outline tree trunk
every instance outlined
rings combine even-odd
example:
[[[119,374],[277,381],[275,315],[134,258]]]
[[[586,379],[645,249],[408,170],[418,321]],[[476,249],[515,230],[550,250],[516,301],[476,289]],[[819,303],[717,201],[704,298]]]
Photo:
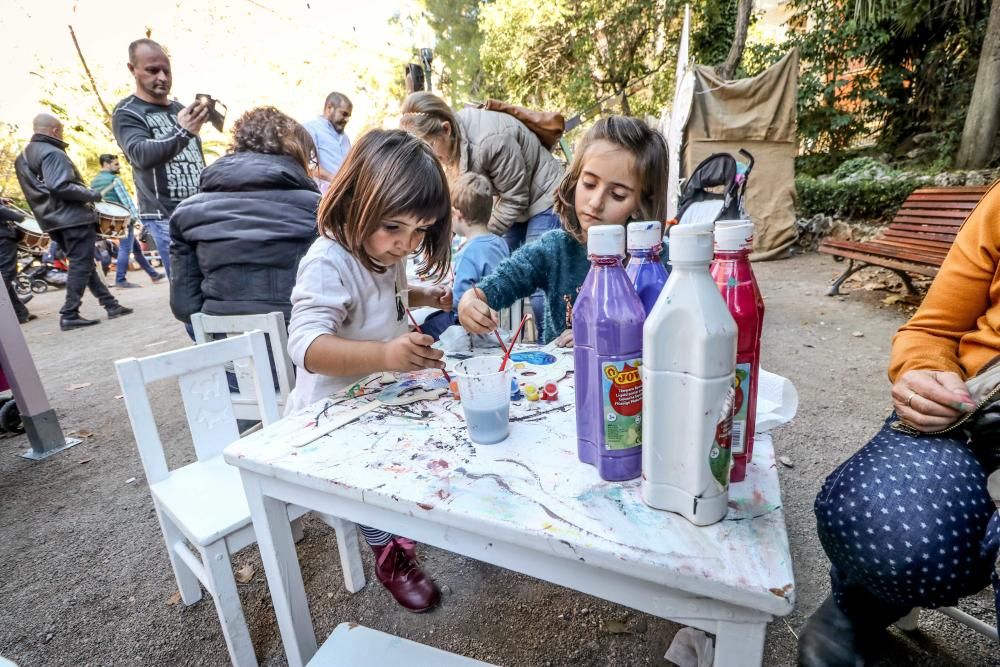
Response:
[[[956,166],[965,169],[973,169],[985,167],[990,160],[1000,125],[1000,0],[992,0],[986,33],[980,55],[976,78],[966,118],[960,146],[956,159]]]
[[[736,23],[733,41],[725,62],[716,68],[718,75],[725,80],[732,80],[741,62],[746,43],[753,6],[753,0],[738,0]]]

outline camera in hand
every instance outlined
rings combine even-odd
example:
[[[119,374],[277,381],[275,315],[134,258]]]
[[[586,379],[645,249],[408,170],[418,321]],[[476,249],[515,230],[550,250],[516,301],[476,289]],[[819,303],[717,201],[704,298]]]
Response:
[[[195,96],[197,102],[208,108],[209,112],[208,120],[218,131],[222,131],[227,111],[227,107],[220,101],[207,94],[199,94]]]

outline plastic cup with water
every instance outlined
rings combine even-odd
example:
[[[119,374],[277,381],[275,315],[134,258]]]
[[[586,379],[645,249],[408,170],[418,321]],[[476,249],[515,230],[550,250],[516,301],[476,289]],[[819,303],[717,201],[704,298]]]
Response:
[[[457,381],[463,410],[468,428],[470,440],[476,444],[484,445],[500,443],[509,436],[509,413],[513,365],[509,363],[506,370],[502,372],[498,371],[503,359],[498,356],[480,356],[465,360],[457,364],[453,373]]]

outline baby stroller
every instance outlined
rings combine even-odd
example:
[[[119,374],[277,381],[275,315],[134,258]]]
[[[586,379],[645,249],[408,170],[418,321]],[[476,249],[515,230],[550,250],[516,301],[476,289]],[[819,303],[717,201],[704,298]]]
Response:
[[[738,162],[734,157],[727,153],[712,154],[698,165],[687,180],[679,199],[677,218],[681,224],[696,222],[715,222],[719,220],[740,220],[748,218],[744,205],[746,187],[747,181],[754,164],[754,158],[747,150],[740,149],[739,154],[747,158],[747,163]]]
[[[17,274],[14,281],[15,292],[20,296],[26,296],[30,294],[40,294],[45,292],[49,289],[49,284],[37,274],[42,262],[33,255],[25,253],[26,254],[19,255],[17,263]]]

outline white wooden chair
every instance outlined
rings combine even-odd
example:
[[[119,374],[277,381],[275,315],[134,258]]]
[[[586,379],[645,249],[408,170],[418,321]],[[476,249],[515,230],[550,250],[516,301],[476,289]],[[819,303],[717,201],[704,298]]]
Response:
[[[941,607],[933,610],[946,616],[993,640],[994,642],[998,641],[998,632],[997,628],[955,607]],[[922,608],[916,607],[909,614],[895,622],[895,626],[904,631],[911,632],[918,630],[918,622]]]
[[[516,330],[525,312],[532,313],[531,307],[530,298],[517,301],[508,308],[503,309],[498,313],[500,328],[510,331],[512,333]],[[521,340],[517,342],[532,343],[537,342],[537,331],[533,316],[526,322],[521,335]]]
[[[212,316],[199,313],[192,315],[191,322],[196,344],[211,342],[214,334],[237,335],[258,329],[265,333],[270,344],[270,351],[278,382],[277,399],[279,414],[283,413],[287,398],[295,383],[295,373],[294,366],[287,352],[287,332],[284,317],[280,311],[266,314],[231,316]],[[240,392],[233,397],[234,411],[237,419],[258,420],[262,418],[258,409],[249,366],[245,359],[233,364]]]
[[[432,647],[367,628],[356,623],[340,623],[308,663],[306,667],[380,667],[397,664],[418,667],[493,667],[491,664],[458,655]]]
[[[263,331],[255,331],[248,334],[147,357],[143,359],[128,358],[115,362],[130,420],[182,600],[187,606],[201,600],[200,582],[213,597],[232,663],[240,667],[258,665],[240,602],[230,560],[231,555],[256,541],[239,471],[223,461],[222,450],[239,437],[233,403],[225,373],[225,363],[248,359],[258,408],[265,426],[279,418]],[[149,383],[177,377],[197,461],[170,471],[146,389]],[[365,584],[354,525],[337,520],[327,520],[335,528],[348,590],[355,592]],[[306,510],[289,505],[289,520],[297,520]],[[301,528],[294,522],[295,532],[301,537]]]

